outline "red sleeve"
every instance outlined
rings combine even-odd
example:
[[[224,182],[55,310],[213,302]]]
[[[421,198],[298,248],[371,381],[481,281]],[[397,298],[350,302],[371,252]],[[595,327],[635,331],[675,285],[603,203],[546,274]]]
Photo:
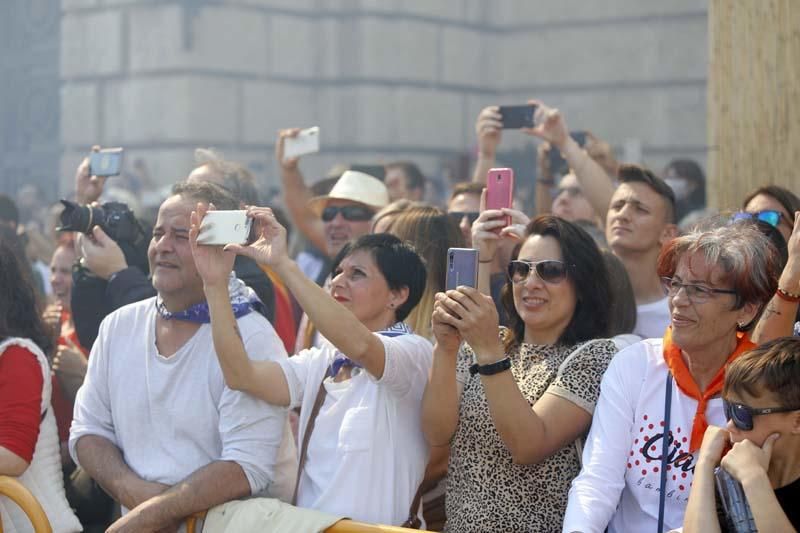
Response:
[[[23,347],[11,345],[0,356],[0,445],[16,454],[30,463],[32,459],[38,437],[41,418],[41,411],[43,380],[42,369],[35,355]]]

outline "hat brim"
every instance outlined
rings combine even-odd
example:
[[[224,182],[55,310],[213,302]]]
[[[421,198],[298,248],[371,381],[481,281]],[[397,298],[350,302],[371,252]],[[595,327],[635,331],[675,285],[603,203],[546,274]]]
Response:
[[[347,198],[341,198],[333,196],[326,195],[322,196],[318,196],[313,198],[308,201],[307,205],[317,216],[321,216],[322,212],[330,201],[339,200],[367,207],[375,212],[379,211],[381,207],[354,200]]]

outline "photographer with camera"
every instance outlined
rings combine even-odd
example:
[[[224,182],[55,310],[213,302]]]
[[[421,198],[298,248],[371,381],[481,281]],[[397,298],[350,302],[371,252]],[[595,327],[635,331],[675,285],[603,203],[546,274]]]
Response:
[[[719,495],[715,493],[715,469],[718,465],[741,484],[756,530],[768,532],[790,532],[800,530],[800,508],[796,505],[800,498],[800,339],[784,337],[760,346],[732,362],[726,371],[722,395],[727,421],[726,429],[711,426],[705,432],[684,522],[684,533],[711,533],[723,531],[715,510],[721,503],[723,509],[728,508],[724,502],[715,502]],[[726,516],[735,521],[737,516]],[[732,444],[730,451],[723,452]]]

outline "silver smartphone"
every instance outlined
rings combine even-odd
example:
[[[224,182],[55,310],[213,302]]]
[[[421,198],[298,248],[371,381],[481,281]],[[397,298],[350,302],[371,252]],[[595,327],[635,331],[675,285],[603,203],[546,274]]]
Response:
[[[315,126],[307,129],[301,130],[296,137],[287,137],[284,141],[284,160],[312,153],[319,152],[320,148],[319,127]]]
[[[252,219],[248,218],[245,210],[215,210],[207,212],[201,224],[197,241],[198,244],[207,245],[245,244],[249,241],[252,224]]]
[[[447,254],[446,290],[452,290],[459,286],[468,286],[473,288],[477,288],[478,267],[478,251],[474,249],[460,248],[449,248]]]

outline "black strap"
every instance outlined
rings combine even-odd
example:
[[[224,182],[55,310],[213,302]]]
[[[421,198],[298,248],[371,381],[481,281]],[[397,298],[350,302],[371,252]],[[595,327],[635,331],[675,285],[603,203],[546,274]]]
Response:
[[[668,450],[669,446],[668,437],[670,429],[670,424],[671,402],[673,378],[672,374],[668,370],[668,375],[666,385],[664,413],[664,426],[662,442],[661,471],[660,482],[659,505],[657,533],[662,533],[664,522],[667,474],[668,458]]]

